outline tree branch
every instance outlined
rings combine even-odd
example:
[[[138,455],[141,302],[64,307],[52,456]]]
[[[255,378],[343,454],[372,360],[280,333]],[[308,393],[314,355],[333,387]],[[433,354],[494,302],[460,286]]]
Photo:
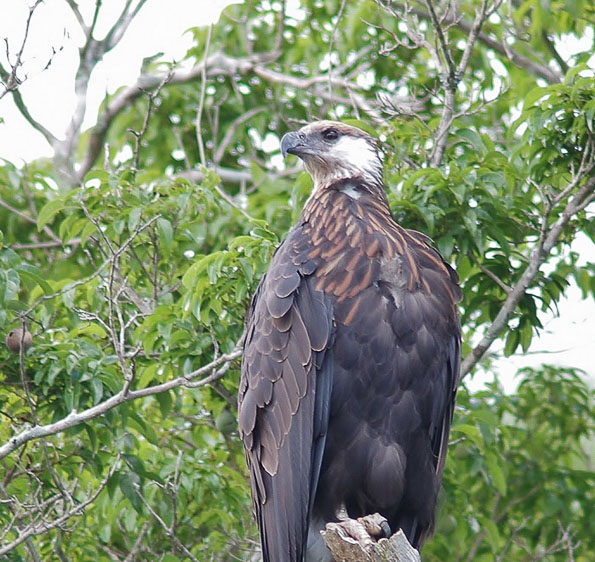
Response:
[[[53,147],[58,143],[58,139],[44,126],[32,117],[18,89],[14,89],[10,90],[14,103],[21,114],[30,125],[36,130],[43,135],[47,142]],[[0,64],[0,78],[4,81],[8,79],[9,74]]]
[[[4,90],[0,95],[0,99],[9,92],[14,92],[24,80],[19,79],[17,75],[18,70],[22,63],[22,55],[28,38],[31,20],[36,9],[43,0],[36,0],[35,4],[29,8],[29,13],[25,25],[25,30],[20,48],[15,57],[14,63],[10,63],[10,55],[8,41],[6,39],[6,54],[12,71],[8,74],[5,69],[1,68],[0,76],[3,82]]]
[[[208,169],[213,171],[220,177],[222,181],[230,183],[241,183],[254,181],[251,170],[239,170],[217,166]],[[204,173],[200,170],[185,170],[175,175],[178,177],[184,178],[195,183],[201,183],[204,178]],[[303,166],[301,164],[276,173],[271,173],[266,176],[274,181],[276,179],[292,175],[302,170]]]
[[[356,91],[363,89],[355,83],[339,78],[331,78],[327,75],[321,75],[308,78],[301,78],[283,74],[262,66],[255,66],[254,73],[266,81],[274,83],[283,84],[301,90],[307,90],[318,84],[330,84],[334,87],[338,87],[346,89],[355,103],[361,110],[367,113],[376,124],[384,124],[384,121],[377,110],[360,94]],[[328,87],[316,92],[316,95],[324,99],[331,101],[337,101],[337,96],[330,92]]]
[[[60,433],[66,430],[79,425],[102,415],[123,403],[132,401],[144,397],[162,393],[182,386],[195,388],[206,385],[224,375],[230,367],[232,362],[241,356],[242,351],[238,344],[232,352],[223,355],[187,375],[181,376],[160,384],[137,390],[124,393],[124,388],[108,399],[86,410],[79,412],[74,410],[66,417],[53,423],[29,428],[22,431],[0,447],[0,460],[30,441]],[[194,380],[208,373],[212,373],[199,380]]]
[[[148,106],[144,118],[142,126],[140,131],[129,130],[135,136],[135,147],[133,153],[133,160],[131,172],[133,180],[135,178],[139,168],[141,143],[143,138],[147,131],[155,100],[163,88],[171,78],[171,72],[164,77],[155,90],[147,94],[148,100]]]
[[[213,25],[211,24],[208,28],[207,36],[204,53],[204,62],[201,71],[201,84],[199,104],[196,115],[195,125],[197,141],[198,144],[200,161],[203,166],[206,166],[206,158],[202,133],[202,115],[207,84],[206,62],[208,58],[212,34]]]
[[[144,74],[140,76],[135,84],[123,90],[107,103],[105,109],[100,113],[96,125],[91,128],[89,142],[79,170],[75,175],[73,183],[78,184],[94,164],[103,147],[104,139],[111,124],[117,115],[142,95],[144,91],[153,89],[158,86],[167,74]],[[217,52],[189,70],[173,70],[168,85],[188,83],[200,77],[205,67],[207,76],[245,74],[259,64],[269,62],[277,58],[279,53],[266,53],[240,58],[230,57],[221,52]]]
[[[562,75],[558,72],[523,55],[503,42],[501,42],[484,32],[480,32],[477,37],[479,41],[499,54],[507,58],[514,64],[545,80],[549,83],[559,83],[562,79]],[[442,19],[442,24],[452,25],[468,33],[471,31],[473,24],[463,18],[456,18],[447,14]],[[409,10],[422,19],[431,20],[430,14],[423,10],[414,8]],[[394,7],[406,13],[406,6],[401,3],[392,3]]]
[[[108,481],[115,472],[119,464],[119,454],[112,466],[105,479],[100,484],[95,492],[84,501],[78,504],[63,515],[52,521],[48,522],[42,520],[36,523],[31,524],[28,528],[19,533],[18,537],[10,543],[0,547],[0,555],[5,555],[23,542],[28,540],[32,536],[43,534],[50,530],[61,526],[72,517],[79,514],[96,499],[106,486]]]
[[[439,126],[435,134],[435,142],[430,157],[430,163],[431,167],[437,167],[441,164],[447,144],[449,130],[456,116],[454,112],[456,100],[456,92],[458,84],[466,71],[475,43],[488,14],[488,0],[483,0],[480,8],[477,12],[473,25],[470,29],[465,50],[457,67],[454,62],[450,53],[448,42],[443,32],[443,26],[442,22],[447,16],[445,15],[439,20],[435,12],[431,0],[425,0],[430,14],[430,20],[436,31],[439,41],[439,52],[446,63],[442,65],[438,58],[437,62],[441,71],[441,76],[445,94],[444,106]],[[502,0],[496,0],[495,9]]]
[[[135,484],[135,490],[138,496],[149,512],[158,522],[163,529],[166,535],[171,541],[176,549],[181,551],[193,562],[198,562],[198,560],[185,546],[177,537],[172,527],[167,525],[160,515],[156,512],[142,494],[139,486]]]
[[[592,200],[595,194],[595,176],[591,176],[567,203],[564,209],[555,223],[550,227],[532,252],[527,266],[520,278],[511,289],[499,312],[481,340],[464,360],[461,365],[459,380],[465,377],[481,359],[495,340],[506,326],[509,320],[528,288],[535,280],[541,267],[558,241],[568,222]]]
[[[146,0],[139,0],[137,5],[131,9],[132,0],[127,0],[125,5],[120,15],[114,24],[107,33],[103,41],[105,45],[105,52],[109,52],[111,50],[117,45],[124,35],[130,24],[146,2]]]
[[[353,526],[358,526],[363,520],[378,516],[378,513],[358,520],[348,520],[337,523],[329,523],[321,534],[334,559],[349,562],[421,562],[420,553],[411,546],[401,529],[389,538],[373,539],[368,529],[363,529],[354,537],[350,531]],[[346,531],[346,523],[347,525],[350,529]]]
[[[541,35],[545,45],[552,56],[556,61],[560,67],[563,74],[567,73],[569,69],[568,64],[564,60],[556,49],[554,43],[550,38],[545,30],[543,30]]]
[[[74,0],[66,0],[66,1],[78,22],[86,37],[88,33],[88,28],[80,11],[77,2]]]
[[[264,106],[260,106],[252,109],[244,113],[235,119],[230,126],[228,126],[225,134],[221,142],[218,146],[213,156],[213,162],[217,165],[223,157],[227,148],[232,140],[239,126],[240,125],[254,116],[268,109]]]

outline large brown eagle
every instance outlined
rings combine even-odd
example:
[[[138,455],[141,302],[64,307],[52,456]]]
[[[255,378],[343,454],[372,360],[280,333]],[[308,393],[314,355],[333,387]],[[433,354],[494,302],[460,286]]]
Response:
[[[281,151],[301,157],[315,185],[298,221],[278,249],[254,296],[247,319],[239,399],[239,425],[251,474],[252,493],[265,562],[332,561],[319,533],[327,521],[337,521],[342,513],[353,519],[377,512],[386,517],[393,532],[402,529],[413,546],[419,549],[432,526],[454,405],[460,350],[460,331],[456,305],[461,295],[456,274],[422,233],[402,228],[392,217],[383,185],[381,157],[375,140],[362,130],[333,121],[318,121],[282,137]]]

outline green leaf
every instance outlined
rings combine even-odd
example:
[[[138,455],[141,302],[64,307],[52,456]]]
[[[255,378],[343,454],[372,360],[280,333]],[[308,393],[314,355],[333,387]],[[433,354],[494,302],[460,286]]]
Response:
[[[468,424],[457,424],[452,427],[452,434],[461,433],[465,436],[470,439],[470,441],[476,444],[481,444],[483,440],[481,434],[479,430],[476,426]]]
[[[61,211],[65,207],[65,203],[63,198],[57,198],[50,201],[44,205],[41,209],[38,214],[37,223],[37,228],[40,232],[47,224],[51,222],[57,213]]]
[[[127,472],[120,475],[118,481],[120,489],[124,495],[130,502],[134,508],[138,513],[142,513],[143,503],[139,496],[142,492],[141,487],[141,480],[139,475],[133,472]]]
[[[135,231],[135,230],[139,224],[142,212],[142,209],[139,207],[135,207],[130,211],[128,219],[128,230],[131,232]]]
[[[170,250],[172,246],[174,235],[174,231],[171,222],[167,219],[162,217],[156,220],[160,236],[161,242],[166,250]]]
[[[32,265],[23,263],[18,266],[17,270],[22,278],[29,279],[40,286],[46,296],[54,293],[52,288],[43,277],[43,273],[39,268]]]
[[[484,155],[487,151],[486,147],[480,135],[475,131],[471,129],[465,128],[461,128],[456,131],[456,135],[463,139],[471,145],[479,155]]]
[[[158,401],[162,416],[166,418],[170,412],[172,408],[173,403],[172,402],[172,398],[170,392],[166,391],[155,395],[155,397]]]
[[[519,332],[516,330],[510,330],[507,335],[504,350],[504,355],[507,357],[511,355],[515,352],[517,347],[519,343]]]

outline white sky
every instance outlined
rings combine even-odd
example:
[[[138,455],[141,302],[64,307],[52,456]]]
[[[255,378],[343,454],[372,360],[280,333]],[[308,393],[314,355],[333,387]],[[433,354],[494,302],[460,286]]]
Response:
[[[120,44],[97,66],[90,83],[90,96],[85,123],[86,127],[93,125],[99,104],[106,93],[136,81],[143,58],[164,52],[163,60],[180,60],[191,45],[191,36],[185,32],[188,28],[218,21],[222,7],[242,0],[172,0],[166,3],[161,0],[149,0],[130,27]],[[74,74],[78,58],[78,48],[82,43],[82,32],[64,0],[44,0],[33,17],[28,43],[24,53],[24,72],[29,77],[20,89],[32,115],[56,135],[61,136],[69,121],[75,101],[73,88]],[[499,360],[497,366],[500,378],[507,388],[514,386],[514,374],[519,367],[544,363],[553,363],[583,368],[595,381],[595,365],[592,356],[595,346],[595,304],[593,300],[583,301],[577,288],[572,286],[559,306],[560,317],[548,313],[542,318],[545,328],[533,344],[531,353],[526,356],[519,355]],[[5,120],[0,126],[0,156],[18,165],[41,156],[51,156],[52,152],[45,139],[25,122],[14,106],[11,96],[7,95],[0,102],[0,116]],[[0,21],[0,40],[8,38],[11,52],[16,52],[20,46],[29,5],[34,0],[2,0],[2,13]],[[103,4],[97,34],[100,38],[117,16],[124,2],[112,0]],[[595,247],[583,235],[573,247],[585,261],[595,261]],[[479,372],[469,383],[472,388],[480,386],[487,378]],[[81,0],[80,4],[88,18],[95,1]],[[43,71],[53,49],[62,50],[54,56],[51,67]]]
[[[101,102],[107,92],[111,93],[121,86],[134,83],[138,77],[143,58],[164,52],[163,61],[180,61],[192,44],[191,34],[184,32],[190,28],[217,22],[223,8],[240,0],[148,0],[130,26],[126,34],[116,48],[105,56],[93,72],[89,87],[90,93],[84,127],[93,125]],[[28,78],[19,89],[31,114],[55,135],[61,137],[66,129],[75,104],[74,79],[79,47],[83,45],[83,34],[74,16],[64,0],[45,0],[36,10],[32,19],[29,36],[23,56],[24,65],[19,74]],[[52,150],[43,137],[26,123],[12,102],[11,95],[6,95],[0,102],[0,115],[6,123],[0,125],[0,156],[16,164],[52,154]],[[1,0],[0,39],[8,38],[11,52],[17,53],[21,44],[29,5],[33,4],[34,0]],[[110,0],[102,5],[95,36],[101,39],[116,19],[124,4],[123,0]],[[90,21],[95,0],[83,0],[78,2],[86,22]],[[43,70],[52,54],[52,49],[60,49],[48,70]],[[0,59],[5,63],[4,44],[1,44]]]

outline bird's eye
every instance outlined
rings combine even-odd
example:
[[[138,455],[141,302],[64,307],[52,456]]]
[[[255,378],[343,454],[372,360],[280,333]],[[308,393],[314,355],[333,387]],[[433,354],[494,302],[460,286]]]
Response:
[[[328,141],[332,141],[337,139],[339,135],[338,131],[333,128],[332,128],[325,130],[323,133],[323,138]]]

